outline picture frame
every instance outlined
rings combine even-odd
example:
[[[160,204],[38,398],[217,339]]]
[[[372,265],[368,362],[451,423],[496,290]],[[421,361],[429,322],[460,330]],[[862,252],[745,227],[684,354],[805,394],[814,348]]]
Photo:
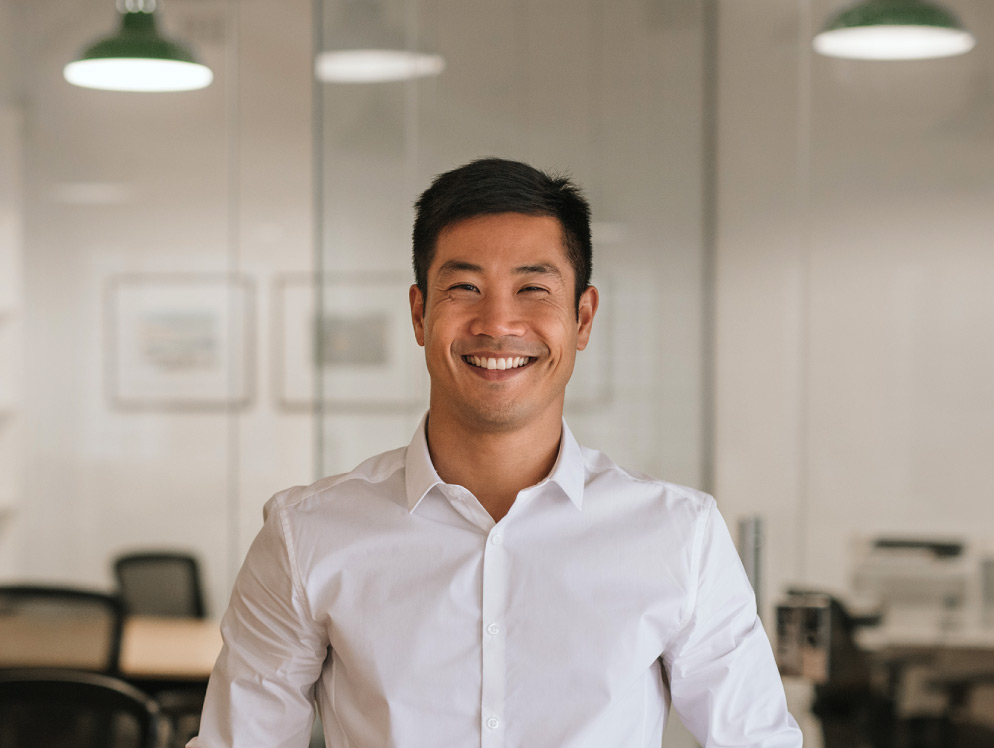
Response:
[[[117,275],[108,280],[105,293],[106,381],[108,397],[115,406],[123,410],[196,411],[244,409],[253,397],[254,323],[254,283],[246,276],[227,274],[146,274]]]
[[[274,287],[274,382],[278,404],[289,410],[311,410],[320,405],[323,411],[348,412],[404,412],[427,407],[427,377],[422,350],[416,343],[410,318],[408,291],[411,282],[408,275],[397,273],[326,274],[319,289],[317,274],[279,275]],[[319,294],[322,314],[317,313]]]

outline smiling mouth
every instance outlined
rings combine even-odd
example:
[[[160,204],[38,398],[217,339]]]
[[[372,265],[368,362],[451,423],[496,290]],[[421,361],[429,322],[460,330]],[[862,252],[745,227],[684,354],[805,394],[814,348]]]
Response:
[[[469,364],[476,367],[491,370],[505,370],[519,368],[524,366],[534,361],[533,357],[496,357],[462,356],[463,360]]]

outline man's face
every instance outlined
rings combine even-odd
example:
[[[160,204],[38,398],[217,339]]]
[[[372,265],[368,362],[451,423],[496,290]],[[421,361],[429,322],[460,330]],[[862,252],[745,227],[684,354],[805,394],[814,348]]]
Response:
[[[509,213],[470,218],[452,225],[440,234],[427,276],[427,300],[415,285],[410,290],[412,318],[418,343],[424,347],[431,383],[431,412],[456,418],[465,426],[482,432],[513,431],[544,419],[561,419],[565,389],[573,369],[576,352],[586,346],[597,305],[597,290],[588,287],[575,307],[574,271],[565,254],[561,226],[556,218]]]

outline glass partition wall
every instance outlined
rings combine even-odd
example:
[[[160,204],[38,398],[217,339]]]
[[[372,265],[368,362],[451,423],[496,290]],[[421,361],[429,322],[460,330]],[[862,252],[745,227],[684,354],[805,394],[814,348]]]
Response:
[[[717,109],[720,168],[717,182],[715,490],[727,518],[758,512],[768,519],[766,598],[772,602],[790,584],[850,592],[860,543],[875,537],[945,538],[965,541],[970,606],[980,597],[978,557],[994,555],[994,526],[988,504],[994,485],[987,457],[994,439],[994,315],[991,205],[994,200],[994,9],[986,0],[941,0],[977,39],[972,52],[947,58],[891,61],[830,58],[814,53],[811,39],[846,3],[835,0],[747,3],[720,2]]]
[[[581,442],[603,449],[623,464],[697,486],[707,481],[706,388],[707,190],[706,3],[671,0],[359,0],[407,49],[429,52],[445,59],[442,73],[404,81],[318,84],[319,256],[324,362],[316,387],[321,404],[318,451],[321,474],[347,470],[368,455],[407,443],[427,407],[423,352],[414,342],[406,291],[412,282],[410,238],[414,201],[434,175],[477,158],[491,155],[523,160],[545,170],[570,173],[586,191],[593,208],[594,280],[602,295],[590,347],[579,355],[576,372],[567,390],[567,419]],[[335,49],[357,3],[352,0],[318,0],[319,50]]]
[[[270,4],[173,0],[158,3],[159,26],[165,35],[183,39],[213,71],[214,83],[199,91],[143,93],[78,88],[65,81],[62,67],[85,47],[115,32],[120,22],[113,0],[0,0],[0,41],[4,51],[0,87],[0,366],[0,575],[4,580],[105,587],[112,585],[110,562],[119,552],[143,549],[192,550],[201,560],[212,615],[222,613],[235,571],[261,520],[261,505],[275,490],[313,477],[312,417],[282,405],[270,363],[280,342],[273,334],[273,296],[279,276],[313,269],[311,225],[311,6],[308,0]]]

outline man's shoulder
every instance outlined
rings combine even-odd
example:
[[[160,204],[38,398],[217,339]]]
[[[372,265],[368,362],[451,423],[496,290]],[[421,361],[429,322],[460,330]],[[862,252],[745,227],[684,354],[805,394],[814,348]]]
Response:
[[[692,487],[661,479],[641,471],[620,465],[603,452],[582,446],[580,447],[586,470],[586,482],[588,489],[606,486],[613,490],[620,490],[640,495],[649,500],[661,501],[672,507],[679,505],[695,513],[708,513],[715,503],[713,497],[707,493]]]
[[[336,497],[354,494],[354,489],[358,483],[370,488],[386,483],[404,470],[406,448],[402,447],[370,457],[348,472],[327,476],[309,485],[300,485],[291,487],[277,493],[266,503],[264,511],[266,517],[276,507],[291,509],[315,501],[334,501]]]

